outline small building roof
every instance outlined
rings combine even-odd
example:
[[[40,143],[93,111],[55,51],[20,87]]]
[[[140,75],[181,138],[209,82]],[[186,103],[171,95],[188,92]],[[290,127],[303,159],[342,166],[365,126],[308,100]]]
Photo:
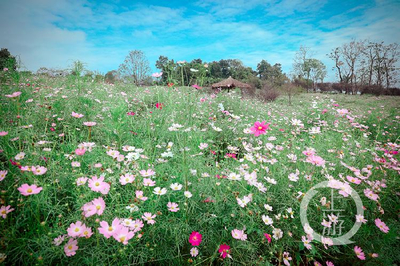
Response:
[[[251,88],[251,86],[250,85],[239,81],[234,79],[231,77],[228,78],[217,83],[212,84],[212,88],[236,88],[234,87],[241,88]]]

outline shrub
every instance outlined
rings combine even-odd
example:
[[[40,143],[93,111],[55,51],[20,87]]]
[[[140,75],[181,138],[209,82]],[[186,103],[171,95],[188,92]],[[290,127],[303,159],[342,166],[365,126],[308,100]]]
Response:
[[[258,97],[261,101],[266,102],[271,102],[275,101],[277,97],[279,97],[280,93],[271,87],[267,85],[264,85],[263,89],[259,92]]]

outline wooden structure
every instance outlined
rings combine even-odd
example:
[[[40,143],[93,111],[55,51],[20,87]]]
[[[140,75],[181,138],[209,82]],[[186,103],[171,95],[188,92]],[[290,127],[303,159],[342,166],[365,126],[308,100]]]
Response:
[[[228,93],[229,92],[231,88],[240,88],[241,90],[246,89],[250,89],[251,87],[250,85],[239,81],[234,79],[231,77],[228,78],[217,83],[212,84],[212,89],[215,91],[219,89],[228,89]]]

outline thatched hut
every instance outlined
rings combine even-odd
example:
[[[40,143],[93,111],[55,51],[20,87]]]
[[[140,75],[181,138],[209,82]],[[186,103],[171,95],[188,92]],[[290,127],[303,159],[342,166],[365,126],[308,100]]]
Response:
[[[224,89],[228,89],[228,93],[229,92],[231,88],[240,88],[241,90],[246,89],[251,89],[251,87],[250,85],[239,81],[234,79],[231,77],[217,83],[212,84],[212,88],[213,90]]]

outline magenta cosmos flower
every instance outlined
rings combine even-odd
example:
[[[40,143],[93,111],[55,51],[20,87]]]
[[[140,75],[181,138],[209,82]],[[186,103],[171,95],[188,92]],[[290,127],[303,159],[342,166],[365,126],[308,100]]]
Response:
[[[256,122],[255,122],[253,127],[250,128],[251,133],[255,135],[255,137],[258,137],[259,135],[266,134],[266,130],[270,129],[269,128],[270,123],[265,124],[265,121],[260,122],[258,121]]]
[[[189,242],[194,246],[199,246],[202,241],[202,236],[199,232],[193,231],[190,236],[189,238]]]
[[[230,257],[229,253],[230,251],[230,246],[229,246],[225,244],[221,244],[218,251],[222,257],[222,258],[226,258],[226,256]]]
[[[40,193],[40,191],[44,188],[40,187],[35,186],[37,185],[32,185],[24,184],[22,186],[18,188],[18,189],[22,195],[27,196]]]

